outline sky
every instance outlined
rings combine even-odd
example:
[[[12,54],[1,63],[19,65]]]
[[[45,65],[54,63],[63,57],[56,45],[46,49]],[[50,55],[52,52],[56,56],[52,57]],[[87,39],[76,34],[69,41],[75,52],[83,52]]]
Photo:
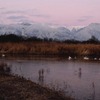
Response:
[[[99,23],[100,21],[100,0],[0,0],[0,25],[1,23],[8,24],[17,23],[26,22],[30,23],[28,22],[34,23],[32,22],[42,23],[58,25],[75,26],[82,26],[87,25],[91,23]]]

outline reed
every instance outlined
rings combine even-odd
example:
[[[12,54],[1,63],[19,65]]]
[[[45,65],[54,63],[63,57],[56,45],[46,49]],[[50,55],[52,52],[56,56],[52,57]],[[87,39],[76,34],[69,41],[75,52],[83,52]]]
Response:
[[[1,53],[16,54],[27,54],[42,55],[61,55],[70,56],[68,55],[75,56],[90,56],[93,57],[91,56],[95,57],[94,56],[98,57],[96,56],[100,57],[100,45],[98,44],[69,44],[65,43],[49,42],[22,42],[16,43],[10,42],[6,42],[4,43],[0,43],[0,53],[3,54]]]

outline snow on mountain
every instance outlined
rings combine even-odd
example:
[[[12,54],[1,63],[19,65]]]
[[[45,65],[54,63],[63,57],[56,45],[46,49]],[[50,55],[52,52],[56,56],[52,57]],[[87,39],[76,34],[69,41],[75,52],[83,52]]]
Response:
[[[34,37],[43,38],[41,39],[46,38],[50,38],[60,40],[70,39],[72,37],[70,36],[71,34],[70,30],[67,29],[63,27],[57,27],[53,28],[49,26],[48,25],[35,23],[31,24],[25,23],[21,23],[23,24],[9,25],[0,25],[0,34],[14,34],[26,37],[31,37],[36,36]]]
[[[34,36],[42,39],[44,38],[51,39],[49,38],[60,40],[60,41],[73,39],[82,41],[90,39],[93,35],[94,36],[98,39],[100,40],[100,24],[98,23],[93,23],[85,27],[79,27],[81,28],[72,27],[74,28],[70,30],[69,28],[63,27],[53,27],[49,25],[45,24],[35,23],[20,23],[22,24],[18,24],[4,25],[0,24],[0,34],[15,34],[21,36],[28,37],[32,37]]]
[[[94,36],[99,40],[100,40],[100,24],[98,23],[93,23],[85,27],[78,30],[75,34],[75,39],[78,40],[82,41],[90,39],[93,35]]]
[[[18,35],[21,35],[22,31],[21,32],[21,27],[18,25],[0,25],[0,33],[1,35],[6,34],[10,34],[10,33]]]
[[[71,32],[74,28],[77,32],[79,29],[86,27],[84,26],[70,26],[68,27],[67,27]]]
[[[70,30],[64,27],[58,27],[55,32],[55,36],[54,34],[55,39],[61,40],[65,40],[72,39],[72,35]]]

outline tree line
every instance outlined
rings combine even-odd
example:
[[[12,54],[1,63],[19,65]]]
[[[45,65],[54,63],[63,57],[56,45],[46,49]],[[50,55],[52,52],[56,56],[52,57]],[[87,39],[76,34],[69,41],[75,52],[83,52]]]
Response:
[[[0,35],[0,42],[57,42],[70,43],[68,44],[72,43],[75,44],[82,43],[86,44],[84,43],[89,44],[87,43],[99,44],[100,42],[95,36],[92,36],[89,40],[85,41],[80,41],[72,39],[73,40],[68,40],[60,41],[56,39],[48,38],[44,38],[42,39],[34,36],[32,37],[26,37],[20,36],[13,34],[3,34],[5,35]]]

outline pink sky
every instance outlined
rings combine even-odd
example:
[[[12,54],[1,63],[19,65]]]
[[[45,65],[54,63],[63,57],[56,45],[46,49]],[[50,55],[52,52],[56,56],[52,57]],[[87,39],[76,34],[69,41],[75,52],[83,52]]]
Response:
[[[100,21],[100,12],[99,14],[100,8],[100,0],[0,0],[0,23],[10,23],[25,22],[23,21],[30,22],[34,22],[45,23],[56,24],[69,26],[73,26],[78,25],[76,26],[83,25],[87,25],[91,23],[99,23]]]

